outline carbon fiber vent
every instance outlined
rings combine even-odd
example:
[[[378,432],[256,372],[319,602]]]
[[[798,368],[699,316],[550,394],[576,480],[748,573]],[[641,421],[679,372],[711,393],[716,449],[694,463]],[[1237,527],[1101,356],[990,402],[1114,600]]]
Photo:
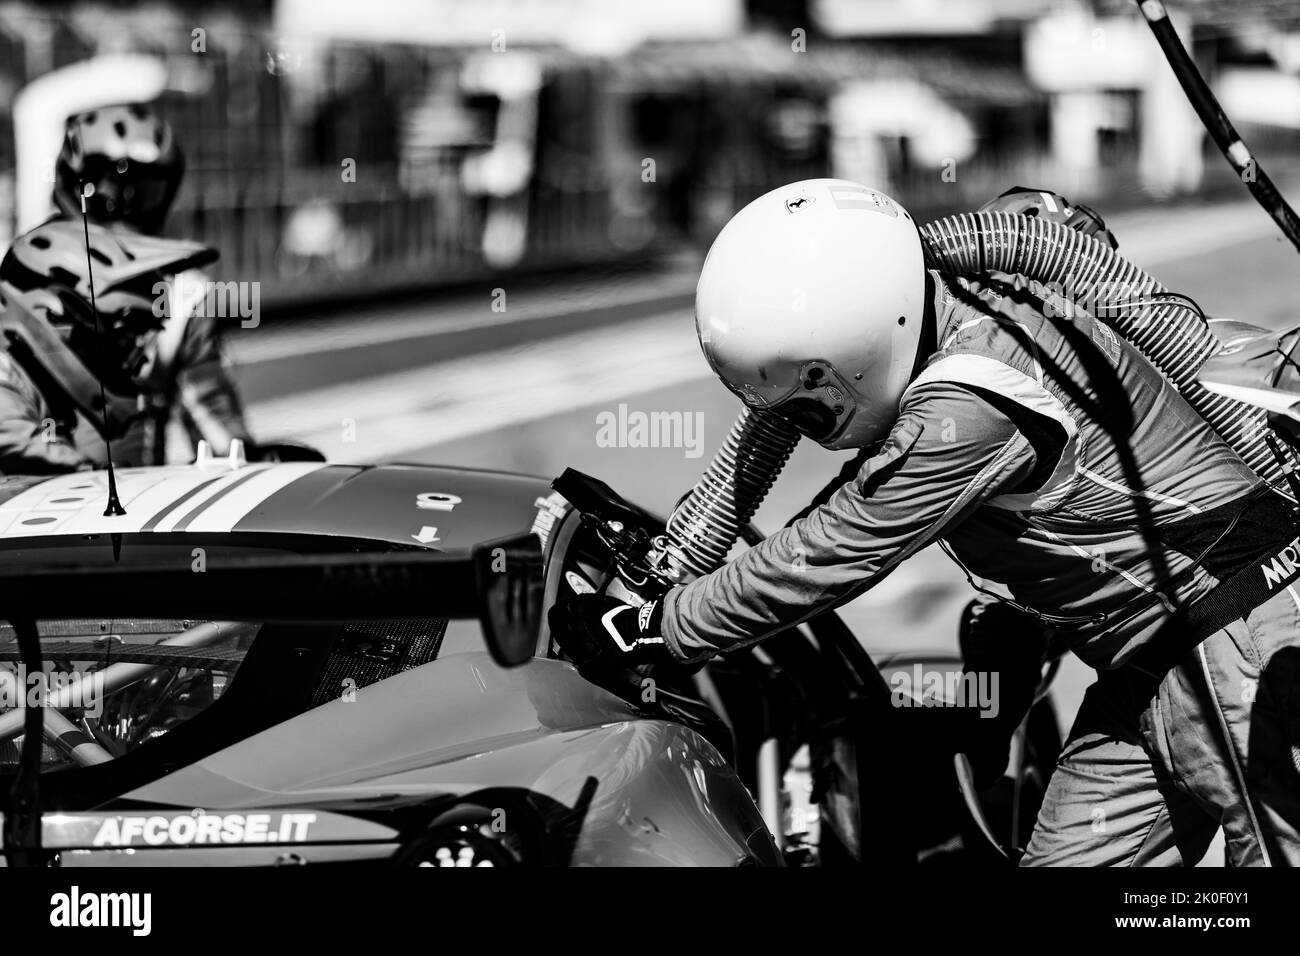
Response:
[[[447,619],[430,619],[420,621],[363,622],[344,625],[327,660],[311,699],[311,706],[316,707],[340,697],[351,690],[356,690],[436,659],[446,632]]]

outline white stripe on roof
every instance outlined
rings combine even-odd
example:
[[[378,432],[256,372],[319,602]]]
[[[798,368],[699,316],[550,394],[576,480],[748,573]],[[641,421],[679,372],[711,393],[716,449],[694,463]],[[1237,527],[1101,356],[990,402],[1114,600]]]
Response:
[[[229,531],[237,521],[273,494],[304,475],[326,465],[317,462],[246,466],[231,471],[221,464],[200,468],[193,465],[121,470],[117,474],[118,493],[126,515],[104,516],[108,493],[106,471],[84,472],[55,476],[21,492],[0,506],[0,539],[40,536],[139,532],[147,526],[156,531],[175,530],[175,523],[208,500],[214,503],[197,514],[186,530]],[[215,478],[219,479],[197,494],[186,498],[194,489]],[[222,498],[221,493],[241,481],[241,485]],[[150,525],[160,513],[163,519]]]

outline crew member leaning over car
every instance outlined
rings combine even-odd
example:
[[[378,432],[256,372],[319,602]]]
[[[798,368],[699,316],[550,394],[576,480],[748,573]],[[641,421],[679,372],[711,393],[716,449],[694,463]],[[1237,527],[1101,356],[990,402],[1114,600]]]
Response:
[[[16,239],[0,266],[0,297],[25,306],[24,327],[6,329],[7,352],[0,355],[0,472],[55,471],[87,467],[104,457],[103,440],[76,424],[76,410],[97,429],[100,416],[86,413],[87,393],[97,391],[99,380],[116,400],[109,403],[125,420],[112,445],[115,462],[138,465],[165,463],[168,421],[177,414],[192,442],[205,438],[215,454],[225,454],[232,439],[249,440],[238,395],[226,372],[214,309],[204,307],[203,290],[211,287],[199,267],[216,259],[216,252],[191,242],[157,237],[178,187],[185,164],[170,128],[146,106],[100,108],[71,118],[57,164],[54,197],[61,214]],[[91,302],[86,243],[81,218],[81,192],[88,184],[86,205],[101,337],[97,333]],[[13,341],[43,334],[32,316],[58,331],[45,350]]]
[[[1300,772],[1293,757],[1300,742],[1300,589],[1283,580],[1227,624],[1201,634],[1164,626],[1196,610],[1224,579],[1254,573],[1297,534],[1290,502],[1259,479],[1137,351],[1105,325],[1023,276],[990,273],[975,281],[927,269],[915,224],[895,200],[858,184],[821,180],[779,188],[741,210],[716,239],[704,266],[695,305],[704,355],[725,384],[750,406],[781,416],[828,449],[863,448],[860,467],[813,510],[714,573],[669,591],[661,601],[635,610],[601,594],[572,597],[556,612],[553,627],[563,649],[574,661],[692,662],[761,640],[865,592],[921,547],[940,540],[971,574],[1063,636],[1078,656],[1098,670],[1054,773],[1024,864],[1194,864],[1222,824],[1232,864],[1300,863]],[[794,315],[795,289],[803,290],[806,310]]]

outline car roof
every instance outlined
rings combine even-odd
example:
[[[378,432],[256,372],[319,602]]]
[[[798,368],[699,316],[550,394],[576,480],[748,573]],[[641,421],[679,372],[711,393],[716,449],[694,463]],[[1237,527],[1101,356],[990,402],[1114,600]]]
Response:
[[[544,479],[498,472],[424,465],[363,466],[317,463],[231,464],[221,461],[207,464],[116,470],[116,484],[126,515],[106,516],[107,473],[83,472],[43,478],[12,476],[0,479],[0,562],[6,551],[22,550],[28,561],[41,542],[56,544],[97,535],[253,533],[335,536],[443,550],[464,550],[482,542],[530,531],[548,509],[549,489]]]

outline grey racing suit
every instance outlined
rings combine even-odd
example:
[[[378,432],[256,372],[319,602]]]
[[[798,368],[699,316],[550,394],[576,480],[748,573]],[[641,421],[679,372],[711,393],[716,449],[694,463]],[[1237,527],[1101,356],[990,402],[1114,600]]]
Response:
[[[56,396],[44,394],[22,366],[6,351],[0,349],[0,474],[41,474],[73,471],[92,467],[92,462],[75,445],[76,409],[59,402]]]
[[[172,315],[161,332],[153,335],[146,348],[149,359],[143,385],[141,411],[124,434],[112,443],[115,464],[132,466],[166,463],[167,422],[176,414],[193,442],[205,438],[218,456],[226,453],[233,438],[250,441],[239,398],[224,365],[217,319],[195,301],[172,300]],[[80,419],[75,409],[53,388],[44,388],[9,354],[0,350],[0,474],[63,472],[102,465],[106,457],[104,441],[92,423]],[[171,279],[177,289],[202,289],[202,274],[184,273]]]
[[[1220,823],[1234,863],[1300,862],[1300,771],[1294,756],[1300,736],[1295,656],[1300,655],[1300,597],[1289,587],[1244,619],[1208,638],[1135,707],[1123,666],[1178,606],[1200,598],[1233,569],[1217,542],[1260,497],[1275,497],[1150,364],[1108,327],[1021,277],[994,275],[979,283],[931,273],[938,347],[903,396],[897,425],[856,474],[819,507],[716,572],[666,595],[663,634],[672,653],[685,661],[758,640],[863,593],[924,546],[941,539],[975,579],[1054,621],[1074,652],[1104,675],[1090,691],[1053,780],[1025,861],[1035,863],[1171,863],[1197,860]]]
[[[125,458],[139,464],[161,464],[166,462],[167,424],[176,415],[192,446],[200,439],[207,441],[214,455],[226,455],[233,438],[252,444],[239,397],[226,368],[216,310],[205,298],[205,289],[212,287],[206,272],[188,271],[169,278],[170,316],[147,350],[150,358],[142,377],[145,412],[120,443]],[[114,443],[115,458],[120,449]]]

